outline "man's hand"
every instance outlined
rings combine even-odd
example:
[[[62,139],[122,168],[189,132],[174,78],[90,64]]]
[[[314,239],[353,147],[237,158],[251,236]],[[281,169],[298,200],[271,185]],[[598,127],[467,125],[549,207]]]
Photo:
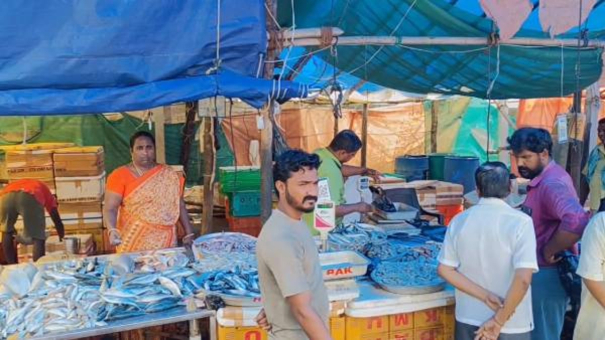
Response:
[[[554,253],[547,248],[549,247],[545,247],[542,252],[542,254],[545,260],[548,264],[553,265],[557,263],[562,259],[561,257],[557,257],[556,253]]]
[[[65,236],[65,232],[63,224],[59,225],[61,226],[56,226],[57,233],[59,237],[59,241],[62,242]]]
[[[374,210],[373,206],[367,203],[363,202],[360,202],[356,204],[355,209],[357,212],[365,214],[373,211]]]
[[[259,327],[260,327],[266,331],[268,332],[271,331],[271,326],[269,323],[265,313],[264,309],[261,309],[261,310],[257,316],[256,315],[255,321]]]
[[[483,302],[486,305],[493,311],[495,312],[502,308],[504,303],[503,299],[496,295],[492,293],[488,293]]]
[[[476,334],[475,340],[497,340],[500,334],[502,326],[497,322],[493,317],[486,322],[475,332]]]
[[[380,178],[382,175],[383,174],[379,171],[372,169],[366,169],[365,173],[364,175],[372,177],[376,182],[380,182]]]

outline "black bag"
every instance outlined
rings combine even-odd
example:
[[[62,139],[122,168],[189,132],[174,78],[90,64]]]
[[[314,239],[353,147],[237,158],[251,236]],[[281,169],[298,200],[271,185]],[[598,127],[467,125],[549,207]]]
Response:
[[[581,302],[582,278],[576,273],[579,262],[579,257],[569,251],[566,251],[560,254],[561,259],[558,263],[558,270],[561,283],[570,299],[570,303],[574,311],[578,311]]]

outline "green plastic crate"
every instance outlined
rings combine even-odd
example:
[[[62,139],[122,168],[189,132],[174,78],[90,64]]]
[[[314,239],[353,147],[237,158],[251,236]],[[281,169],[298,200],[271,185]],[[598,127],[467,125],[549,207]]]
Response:
[[[232,193],[246,191],[260,191],[261,177],[260,169],[257,167],[222,167],[219,169],[220,173],[219,180],[221,187],[221,192],[226,193]]]
[[[251,217],[260,216],[261,208],[261,195],[260,191],[240,191],[238,192],[228,193],[230,215],[234,217]]]

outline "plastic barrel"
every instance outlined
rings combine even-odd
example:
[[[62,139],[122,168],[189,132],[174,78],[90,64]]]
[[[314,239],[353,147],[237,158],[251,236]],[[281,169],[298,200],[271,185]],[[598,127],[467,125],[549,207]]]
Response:
[[[396,174],[402,175],[408,182],[418,180],[426,180],[428,172],[429,166],[429,160],[427,156],[423,155],[419,156],[405,155],[396,158],[396,166],[395,170]]]
[[[429,154],[429,179],[434,180],[445,181],[444,168],[445,158],[451,156],[455,156],[450,154],[441,153]]]
[[[444,166],[444,173],[445,181],[448,182],[460,184],[464,186],[464,194],[465,194],[476,189],[474,174],[479,165],[479,160],[477,157],[455,156],[445,157]]]

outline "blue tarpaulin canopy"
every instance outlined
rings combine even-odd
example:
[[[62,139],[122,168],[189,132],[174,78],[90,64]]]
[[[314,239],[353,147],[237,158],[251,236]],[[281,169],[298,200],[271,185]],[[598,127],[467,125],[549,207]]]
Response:
[[[241,99],[255,107],[261,107],[270,96],[282,99],[306,96],[306,87],[289,82],[276,83],[270,80],[261,79],[267,44],[264,1],[260,0],[220,0],[220,38],[217,44],[218,11],[217,1],[182,0],[128,0],[51,0],[45,1],[23,0],[3,0],[0,4],[0,41],[4,42],[0,54],[0,115],[34,115],[108,112],[152,108],[178,102],[195,100],[218,95]],[[217,45],[220,64],[217,72]]]
[[[392,89],[416,93],[458,94],[492,99],[556,97],[569,94],[596,82],[601,75],[603,46],[605,42],[605,0],[594,1],[592,10],[580,27],[576,25],[555,38],[576,40],[580,36],[581,51],[574,46],[523,46],[506,43],[487,45],[488,37],[500,33],[498,26],[483,10],[479,0],[391,0],[379,1],[367,0],[355,1],[343,0],[325,1],[303,0],[278,0],[278,23],[284,28],[338,27],[345,32],[339,39],[351,37],[471,38],[485,39],[484,46],[470,45],[407,45],[404,41],[389,46],[372,44],[346,45],[337,43],[333,49],[308,47],[306,53],[316,53],[311,62],[315,65],[321,65],[314,59],[318,58],[336,67],[338,77],[351,76]],[[532,11],[513,38],[550,39],[549,33],[543,29],[539,15],[547,1],[526,0]],[[332,67],[315,67],[299,69],[295,81],[330,82]],[[287,68],[293,68],[297,59],[287,60]],[[585,42],[598,42],[584,48]],[[493,87],[488,97],[488,90],[493,82]],[[289,55],[284,51],[282,58]],[[577,7],[579,2],[571,2]],[[578,13],[576,8],[571,13]]]

